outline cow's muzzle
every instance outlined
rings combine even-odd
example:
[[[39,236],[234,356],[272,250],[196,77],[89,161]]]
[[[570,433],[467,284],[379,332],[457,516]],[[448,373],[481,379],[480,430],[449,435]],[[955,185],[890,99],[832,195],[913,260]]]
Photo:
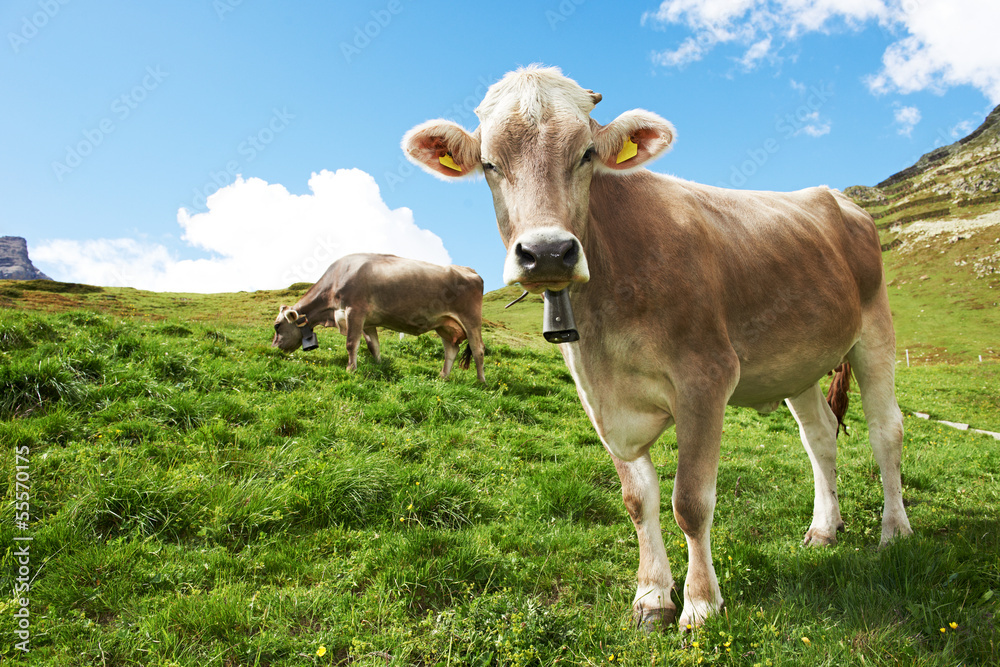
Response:
[[[555,291],[562,290],[572,282],[585,282],[590,279],[587,264],[579,239],[563,230],[538,230],[521,235],[510,247],[504,269],[504,279],[507,284],[520,283],[525,289],[534,293],[539,293],[547,289]]]

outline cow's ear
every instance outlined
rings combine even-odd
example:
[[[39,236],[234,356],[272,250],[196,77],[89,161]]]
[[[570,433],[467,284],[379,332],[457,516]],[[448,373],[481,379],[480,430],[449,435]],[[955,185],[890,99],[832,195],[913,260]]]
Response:
[[[605,170],[618,172],[627,171],[644,165],[670,150],[676,135],[676,131],[670,122],[655,114],[644,110],[632,110],[622,114],[608,125],[600,126],[593,121],[595,147],[600,158],[599,165]]]
[[[431,120],[415,127],[406,133],[402,141],[402,148],[406,156],[413,162],[430,173],[445,179],[471,175],[481,170],[480,148],[478,134],[478,130],[471,134],[456,123],[448,120]]]

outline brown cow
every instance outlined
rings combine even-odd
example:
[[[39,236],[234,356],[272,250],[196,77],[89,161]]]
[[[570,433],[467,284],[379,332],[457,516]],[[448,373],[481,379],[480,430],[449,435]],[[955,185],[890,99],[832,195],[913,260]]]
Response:
[[[347,337],[348,371],[356,370],[358,345],[362,336],[376,361],[380,360],[377,326],[413,335],[436,331],[443,341],[446,356],[440,378],[448,377],[458,353],[460,341],[468,340],[461,367],[468,368],[470,358],[474,358],[479,381],[485,382],[483,367],[484,348],[481,334],[483,281],[471,267],[445,266],[383,254],[352,254],[335,261],[320,278],[292,308],[282,305],[274,324],[275,334],[271,345],[290,352],[301,344],[305,350],[316,347],[312,326],[336,326]]]
[[[677,611],[669,595],[674,583],[660,532],[660,485],[648,450],[666,428],[676,425],[678,464],[672,499],[673,513],[687,540],[689,559],[680,625],[698,624],[724,606],[712,561],[710,545],[724,412],[727,404],[770,410],[787,401],[814,469],[814,514],[804,542],[831,545],[842,526],[835,479],[837,421],[824,399],[818,380],[846,360],[852,365],[861,393],[873,451],[881,470],[884,498],[881,543],[912,532],[903,506],[900,474],[902,419],[894,394],[895,343],[877,233],[870,216],[838,191],[822,187],[787,193],[724,190],[654,173],[641,166],[668,150],[675,137],[673,125],[653,113],[633,109],[603,127],[588,116],[602,96],[578,85],[555,69],[533,67],[509,73],[490,88],[476,112],[481,124],[473,133],[448,120],[431,120],[412,129],[403,139],[404,152],[425,170],[448,179],[483,172],[493,195],[500,235],[508,250],[503,277],[534,293],[568,288],[580,340],[560,346],[584,407],[616,466],[626,507],[637,530],[640,558],[634,614],[646,630],[672,621]]]

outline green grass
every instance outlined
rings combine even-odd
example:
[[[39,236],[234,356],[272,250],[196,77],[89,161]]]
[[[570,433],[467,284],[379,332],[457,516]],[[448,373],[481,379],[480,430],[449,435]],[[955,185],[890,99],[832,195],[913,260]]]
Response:
[[[893,251],[883,253],[897,338],[898,358],[905,362],[905,350],[910,349],[911,363],[967,362],[1000,358],[1000,272],[976,277],[974,267],[977,260],[1000,250],[1000,245],[993,240],[1000,227],[995,227],[953,243],[943,236],[932,242],[923,242],[910,252]]]
[[[437,338],[383,336],[383,364],[361,352],[357,374],[348,374],[342,336],[322,329],[319,351],[286,355],[270,348],[270,319],[279,301],[294,302],[296,294],[178,295],[106,290],[99,292],[47,292],[25,289],[0,311],[0,461],[8,481],[1,511],[0,652],[5,664],[60,665],[652,665],[980,665],[1000,662],[1000,638],[995,619],[1000,588],[1000,540],[996,528],[1000,448],[993,440],[908,416],[903,465],[904,495],[916,535],[879,552],[881,490],[857,399],[852,405],[838,463],[841,503],[847,530],[833,549],[800,548],[811,515],[812,475],[792,417],[783,409],[764,418],[749,410],[728,411],[713,536],[714,559],[728,610],[693,633],[640,634],[629,621],[638,551],[613,467],[587,420],[557,349],[518,332],[538,325],[538,302],[504,309],[507,293],[487,299],[487,386],[458,368],[445,383],[437,379],[443,350]],[[996,363],[900,367],[899,392],[903,408],[1000,430]],[[32,651],[27,662],[15,650],[14,543],[15,448],[27,447],[30,461]],[[653,450],[661,480],[663,533],[679,591],[688,555],[669,508],[677,445],[671,430]],[[67,299],[66,311],[41,296]]]

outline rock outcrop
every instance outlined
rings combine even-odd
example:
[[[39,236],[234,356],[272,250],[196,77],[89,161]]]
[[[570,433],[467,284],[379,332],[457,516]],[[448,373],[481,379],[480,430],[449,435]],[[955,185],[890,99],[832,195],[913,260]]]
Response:
[[[38,269],[32,264],[28,254],[26,241],[23,237],[3,236],[0,240],[0,279],[13,280],[52,280]]]

